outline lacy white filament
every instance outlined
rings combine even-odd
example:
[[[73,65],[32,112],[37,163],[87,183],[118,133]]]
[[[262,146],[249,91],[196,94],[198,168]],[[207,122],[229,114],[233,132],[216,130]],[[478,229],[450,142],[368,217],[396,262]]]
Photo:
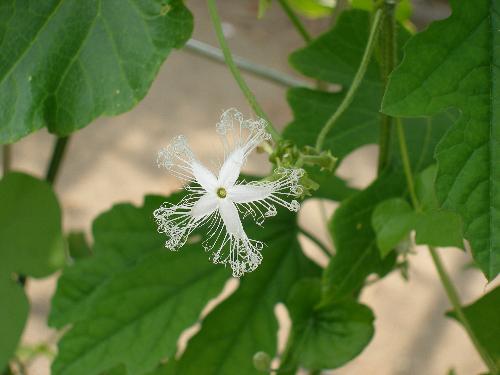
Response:
[[[176,250],[183,246],[191,233],[197,228],[206,228],[207,234],[202,245],[210,255],[212,262],[231,266],[234,277],[239,277],[256,269],[262,261],[263,243],[248,238],[241,223],[240,215],[252,217],[260,226],[266,218],[277,214],[276,204],[293,211],[299,211],[300,203],[292,198],[302,194],[302,187],[298,184],[304,170],[279,168],[275,172],[277,178],[272,181],[237,182],[241,168],[248,156],[259,144],[270,139],[270,135],[266,130],[266,123],[263,119],[255,120],[244,119],[241,113],[234,109],[229,109],[223,113],[215,128],[223,141],[224,159],[217,176],[196,159],[185,138],[181,136],[174,138],[170,145],[160,151],[157,160],[158,166],[163,167],[176,177],[188,183],[185,188],[188,193],[178,204],[165,203],[154,211],[154,217],[158,225],[158,231],[166,235],[165,247],[171,250]]]

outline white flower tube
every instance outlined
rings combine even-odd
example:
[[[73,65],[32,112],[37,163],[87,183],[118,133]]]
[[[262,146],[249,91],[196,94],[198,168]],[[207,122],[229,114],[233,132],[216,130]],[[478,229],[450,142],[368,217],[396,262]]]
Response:
[[[171,144],[159,152],[157,161],[159,166],[165,168],[176,177],[188,183],[186,187],[188,194],[176,205],[165,203],[153,212],[159,232],[165,234],[167,238],[165,245],[169,250],[176,250],[182,247],[193,230],[199,227],[206,227],[208,233],[203,243],[205,250],[211,254],[211,258],[214,263],[230,264],[235,278],[256,269],[262,260],[263,242],[249,239],[244,230],[239,215],[250,215],[260,226],[266,217],[277,215],[276,204],[285,207],[292,211],[298,211],[300,207],[299,201],[291,198],[301,194],[303,188],[298,184],[304,170],[279,168],[275,172],[279,178],[273,181],[237,182],[241,168],[250,153],[262,142],[270,139],[270,135],[266,132],[266,123],[263,119],[255,120],[243,119],[242,114],[233,108],[223,113],[216,127],[224,145],[224,160],[217,177],[199,162],[183,137],[176,137]]]

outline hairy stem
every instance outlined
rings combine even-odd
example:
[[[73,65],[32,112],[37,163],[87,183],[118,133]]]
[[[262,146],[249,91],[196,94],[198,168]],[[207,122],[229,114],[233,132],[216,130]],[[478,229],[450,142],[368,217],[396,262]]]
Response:
[[[216,5],[215,0],[207,0],[208,7],[213,26],[219,43],[223,53],[225,61],[238,85],[252,108],[257,115],[267,121],[267,129],[275,141],[281,140],[281,136],[279,133],[274,127],[267,116],[258,103],[254,95],[246,83],[241,74],[233,59],[232,54],[223,33],[221,22]]]
[[[2,146],[2,169],[4,176],[11,168],[11,156],[12,146],[8,144]]]
[[[299,227],[299,232],[309,239],[326,255],[330,258],[332,255],[332,251],[315,236],[312,233],[301,227]]]
[[[298,17],[288,4],[286,0],[279,0],[279,2],[284,11],[289,18],[293,25],[297,30],[307,44],[312,40],[312,38]]]
[[[50,162],[47,170],[46,177],[46,181],[53,185],[55,182],[63,160],[68,142],[70,138],[69,136],[65,137],[58,137],[54,145]]]
[[[374,17],[370,33],[366,47],[359,67],[353,79],[353,81],[346,94],[336,111],[328,120],[318,135],[316,143],[316,150],[321,151],[325,139],[327,135],[332,129],[336,122],[350,105],[358,88],[362,81],[368,67],[379,31],[382,18],[382,10],[377,10]]]
[[[311,87],[309,83],[274,69],[261,65],[255,63],[239,56],[233,55],[233,59],[236,66],[241,70],[254,76],[277,84],[286,88],[297,87]],[[220,63],[225,63],[225,59],[222,50],[211,45],[191,38],[185,45],[184,50]]]
[[[397,63],[397,50],[396,31],[395,8],[396,5],[394,1],[385,1],[382,6],[383,16],[383,20],[380,31],[379,42],[381,76],[384,86],[387,87],[389,76],[394,69]],[[380,120],[379,152],[378,161],[378,174],[387,166],[389,159],[389,153],[391,133],[391,129],[393,121],[393,117],[380,113]]]
[[[499,369],[484,348],[483,348],[463,311],[459,295],[451,279],[444,266],[436,249],[432,246],[428,246],[430,254],[448,298],[455,312],[458,319],[462,324],[474,346],[488,368],[491,374],[498,374]],[[413,176],[403,127],[399,117],[396,122],[399,145],[401,155],[403,163],[403,167],[412,203],[416,211],[421,211],[421,205],[415,192]]]

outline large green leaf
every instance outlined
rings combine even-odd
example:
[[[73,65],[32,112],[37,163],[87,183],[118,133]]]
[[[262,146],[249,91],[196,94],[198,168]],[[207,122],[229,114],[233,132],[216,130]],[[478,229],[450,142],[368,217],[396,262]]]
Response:
[[[324,305],[320,304],[321,298],[321,282],[317,279],[303,279],[294,285],[287,302],[288,307],[292,321],[292,328],[286,356],[288,360],[281,366],[285,368],[293,363],[309,369],[317,369],[336,368],[341,366],[358,355],[370,341],[374,333],[374,316],[369,308],[349,299]]]
[[[263,262],[258,269],[243,278],[237,291],[210,313],[203,322],[201,331],[189,341],[188,346],[178,364],[176,374],[181,375],[234,375],[260,374],[253,366],[252,357],[256,352],[263,351],[272,355],[276,352],[277,330],[278,326],[273,310],[276,303],[285,301],[291,287],[301,277],[317,275],[319,271],[303,254],[297,239],[296,216],[281,210],[276,218],[266,223],[264,228],[253,227],[249,229],[249,238],[266,238]]]
[[[66,267],[59,280],[55,295],[52,300],[52,306],[49,318],[49,325],[59,328],[85,317],[87,311],[98,289],[118,273],[135,266],[137,262],[150,253],[164,248],[162,236],[154,230],[154,224],[151,218],[152,211],[166,201],[176,202],[181,199],[183,193],[178,193],[167,198],[147,196],[143,207],[135,207],[129,204],[122,204],[116,205],[109,211],[99,216],[93,223],[93,234],[95,242],[93,248],[94,256],[78,261],[74,266]]]
[[[190,243],[177,252],[170,252],[163,247],[163,239],[156,231],[151,212],[166,200],[159,197],[148,197],[143,207],[137,208],[130,205],[117,205],[112,210],[98,218],[94,224],[94,256],[76,263],[59,283],[54,305],[60,307],[53,319],[58,325],[70,322],[75,323],[59,342],[59,353],[52,366],[53,374],[93,375],[122,363],[126,366],[128,375],[139,375],[155,367],[161,359],[175,353],[177,340],[180,333],[195,322],[206,303],[220,291],[230,274],[225,268],[211,264],[200,242]],[[100,261],[105,261],[101,267],[97,268]]]
[[[438,173],[436,184],[437,195],[443,206],[459,212],[464,220],[466,238],[470,241],[475,259],[489,280],[493,278],[500,272],[500,176],[500,124],[497,113],[500,102],[500,92],[497,83],[499,75],[499,41],[498,37],[500,4],[499,0],[487,0],[467,1],[451,0],[453,14],[447,20],[436,22],[425,31],[412,38],[405,47],[405,59],[392,75],[384,100],[383,109],[385,113],[397,116],[416,116],[431,115],[450,107],[455,107],[461,111],[461,116],[437,147]]]
[[[12,275],[19,274],[35,277],[45,277],[64,265],[64,247],[61,226],[61,215],[57,198],[48,184],[28,175],[20,173],[7,173],[0,182],[0,300],[3,301],[0,313],[0,369],[4,367],[16,348],[17,344],[22,333],[29,309],[28,300],[23,290]]]
[[[115,115],[129,110],[145,96],[162,63],[172,49],[181,47],[192,32],[192,16],[180,0],[85,0],[47,0],[43,1],[10,0],[0,3],[0,116],[0,143],[10,143],[42,127],[48,127],[49,131],[59,135],[66,135],[77,129],[84,127],[97,117]]]
[[[470,325],[481,345],[487,352],[493,361],[500,367],[500,340],[498,339],[500,336],[500,285],[473,303],[463,308],[464,313]],[[446,314],[458,320],[454,311],[451,311]]]

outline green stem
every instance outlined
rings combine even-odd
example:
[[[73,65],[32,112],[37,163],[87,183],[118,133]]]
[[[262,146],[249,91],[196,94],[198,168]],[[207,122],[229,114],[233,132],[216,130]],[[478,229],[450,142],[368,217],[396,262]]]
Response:
[[[316,237],[310,232],[305,229],[301,227],[299,227],[299,232],[308,238],[317,245],[320,250],[326,255],[330,258],[332,255],[332,251]]]
[[[52,185],[55,183],[60,167],[62,163],[67,145],[70,138],[69,136],[65,137],[58,137],[54,146],[51,158],[48,169],[46,175],[46,181]]]
[[[382,10],[377,10],[375,14],[368,40],[360,65],[352,83],[343,100],[335,112],[324,125],[317,138],[316,145],[316,150],[321,151],[325,138],[340,117],[349,106],[351,103],[358,88],[362,81],[365,74],[372,55],[372,54],[378,34],[382,18]]]
[[[459,295],[440,258],[438,253],[434,247],[429,246],[429,251],[439,276],[448,298],[455,312],[458,319],[462,324],[473,344],[491,373],[495,375],[498,374],[499,369],[480,343],[463,311]],[[416,211],[421,211],[421,206],[419,201],[415,192],[414,183],[404,131],[401,121],[398,117],[396,122],[399,145],[401,155],[403,163],[403,167],[411,200]]]
[[[255,63],[239,56],[233,55],[233,59],[236,66],[243,71],[253,75],[254,76],[277,84],[286,88],[297,87],[310,87],[311,85],[307,82],[271,68],[261,65]],[[186,44],[183,49],[196,55],[205,57],[213,61],[224,63],[225,61],[224,54],[220,49],[203,42],[191,38]]]
[[[8,144],[2,146],[2,169],[4,176],[11,168],[11,156],[12,146]]]
[[[258,103],[254,95],[246,83],[234,61],[230,50],[224,35],[223,32],[221,22],[216,5],[215,0],[207,0],[208,7],[213,26],[219,43],[223,53],[225,61],[238,85],[252,108],[257,115],[267,121],[267,129],[275,141],[281,140],[281,136],[279,133],[274,127],[267,116]]]
[[[383,16],[379,40],[380,61],[381,71],[381,77],[385,87],[387,87],[389,76],[394,69],[397,63],[397,49],[396,32],[395,5],[395,1],[385,1],[382,6]],[[380,120],[379,152],[378,161],[378,174],[387,166],[389,160],[389,154],[391,133],[391,129],[393,121],[393,117],[380,113]]]
[[[416,211],[419,212],[421,211],[420,203],[416,194],[415,186],[409,157],[409,153],[407,147],[406,139],[401,119],[397,117],[396,124],[399,146],[405,175],[411,201]]]
[[[279,0],[279,2],[284,11],[294,26],[307,44],[312,40],[312,38],[298,17],[292,9],[286,0]]]

